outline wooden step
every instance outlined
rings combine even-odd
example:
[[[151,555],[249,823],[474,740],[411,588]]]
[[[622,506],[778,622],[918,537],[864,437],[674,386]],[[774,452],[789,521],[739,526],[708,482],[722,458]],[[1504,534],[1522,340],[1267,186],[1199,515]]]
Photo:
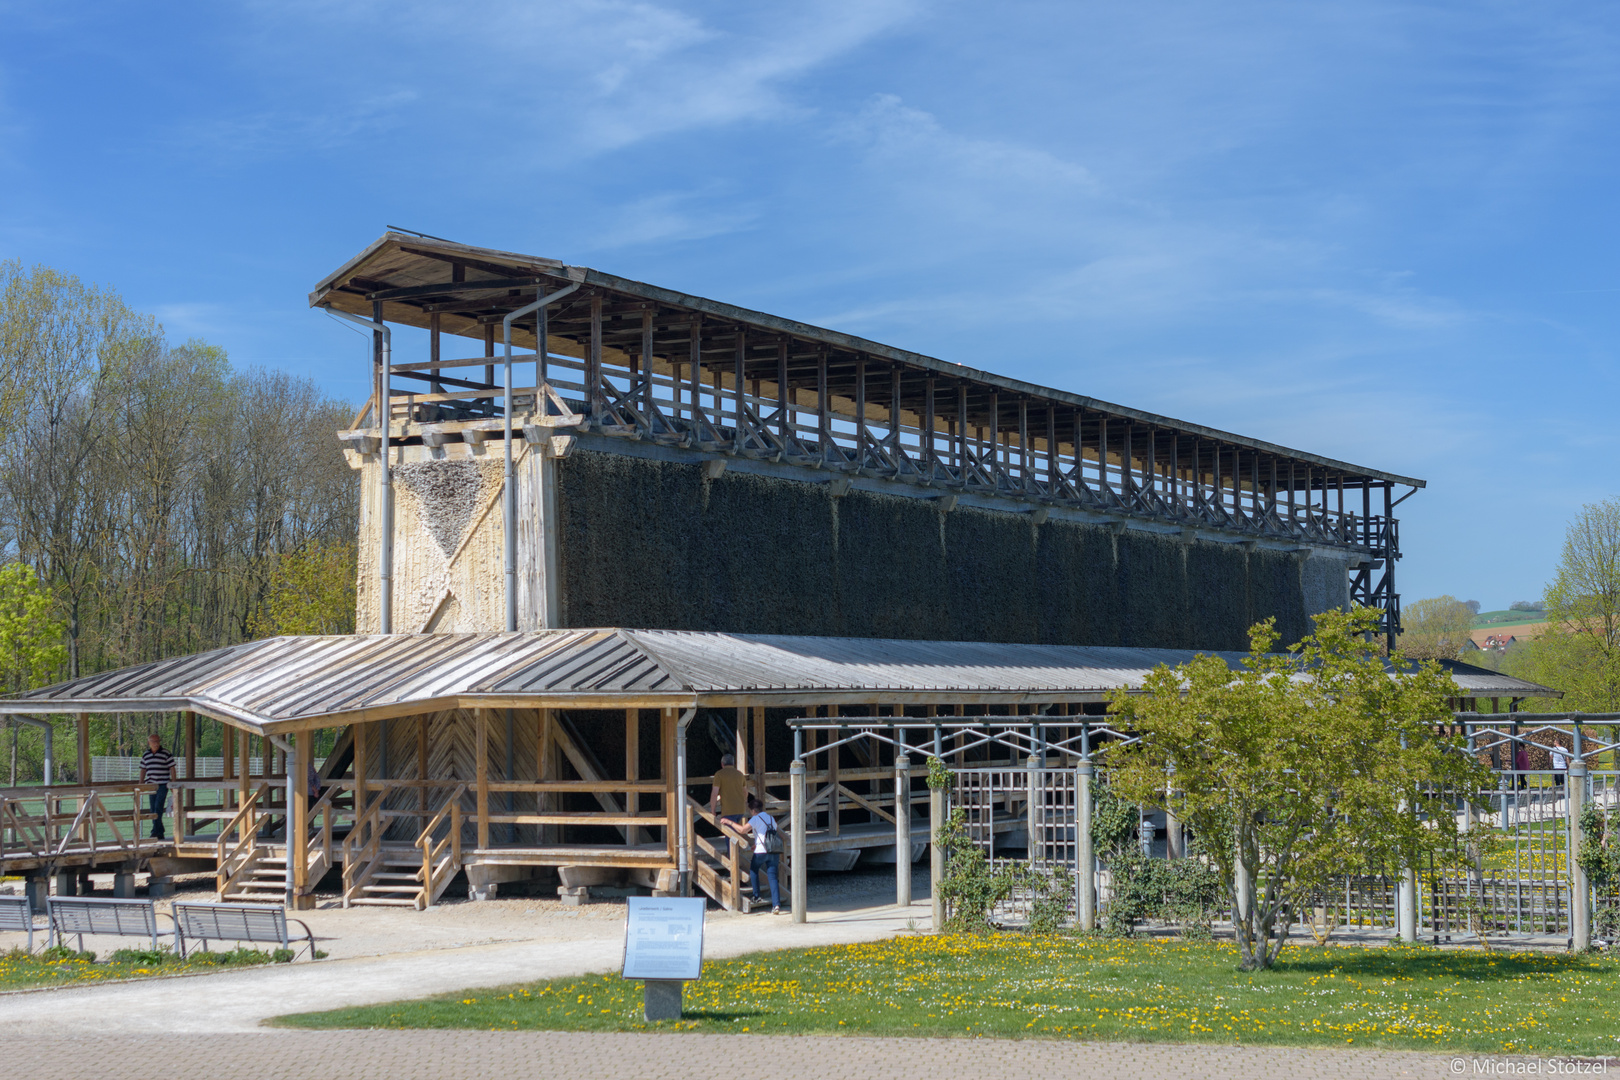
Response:
[[[416,908],[417,902],[413,899],[398,899],[370,896],[355,897],[349,902],[354,906],[395,906]]]

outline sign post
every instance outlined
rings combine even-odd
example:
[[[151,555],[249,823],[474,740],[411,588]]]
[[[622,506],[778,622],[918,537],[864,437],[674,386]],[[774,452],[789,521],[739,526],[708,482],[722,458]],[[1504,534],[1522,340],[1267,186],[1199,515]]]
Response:
[[[706,898],[629,897],[622,977],[644,980],[644,1018],[649,1022],[681,1018],[683,982],[701,979]]]

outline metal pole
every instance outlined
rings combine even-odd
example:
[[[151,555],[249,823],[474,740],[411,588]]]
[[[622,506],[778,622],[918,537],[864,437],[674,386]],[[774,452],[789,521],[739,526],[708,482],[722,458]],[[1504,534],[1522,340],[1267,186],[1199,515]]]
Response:
[[[793,923],[807,922],[807,867],[805,817],[806,764],[801,757],[796,757],[790,765],[790,818],[791,906]]]
[[[1088,754],[1077,766],[1076,865],[1075,870],[1077,895],[1076,906],[1076,927],[1082,931],[1093,931],[1096,927],[1095,858],[1092,840],[1092,787],[1094,768]]]
[[[896,855],[896,904],[901,907],[909,907],[912,901],[911,825],[911,777],[909,756],[900,753],[895,760],[895,829]]]
[[[1568,835],[1569,849],[1568,862],[1571,897],[1571,952],[1585,952],[1591,949],[1591,923],[1592,919],[1591,892],[1586,873],[1578,859],[1585,836],[1581,819],[1586,803],[1589,770],[1582,756],[1583,749],[1579,722],[1572,724],[1572,753],[1566,773],[1566,802],[1569,826]]]
[[[672,808],[676,814],[678,891],[682,897],[691,896],[690,839],[687,830],[687,764],[686,747],[688,726],[696,713],[696,708],[685,710],[677,722],[675,734],[676,805]]]

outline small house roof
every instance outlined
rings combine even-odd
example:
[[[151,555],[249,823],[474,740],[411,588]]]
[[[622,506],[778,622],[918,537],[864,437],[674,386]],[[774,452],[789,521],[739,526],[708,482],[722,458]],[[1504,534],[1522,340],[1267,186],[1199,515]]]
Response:
[[[1182,664],[1198,654],[1193,650],[766,635],[604,628],[491,634],[307,636],[277,637],[92,675],[0,699],[0,714],[191,711],[264,734],[460,708],[485,707],[615,708],[870,703],[920,705],[1096,702],[1120,688],[1137,689],[1156,666]],[[1455,661],[1442,662],[1468,697],[1558,696],[1553,689]],[[1235,667],[1245,654],[1216,652]]]

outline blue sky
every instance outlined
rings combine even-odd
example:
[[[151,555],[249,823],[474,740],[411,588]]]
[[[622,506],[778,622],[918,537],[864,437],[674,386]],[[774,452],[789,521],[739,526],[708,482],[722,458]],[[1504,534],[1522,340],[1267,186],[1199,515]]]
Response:
[[[226,347],[236,364],[287,368],[356,400],[366,389],[364,343],[306,305],[309,287],[390,225],[566,260],[840,329],[946,358],[1429,480],[1403,508],[1402,592],[1409,600],[1446,591],[1494,607],[1540,595],[1573,510],[1615,493],[1620,211],[1620,8],[1592,3],[1006,3],[804,0],[794,4],[480,3],[23,4],[0,0],[0,257],[42,262],[115,287],[180,338],[197,335]]]

